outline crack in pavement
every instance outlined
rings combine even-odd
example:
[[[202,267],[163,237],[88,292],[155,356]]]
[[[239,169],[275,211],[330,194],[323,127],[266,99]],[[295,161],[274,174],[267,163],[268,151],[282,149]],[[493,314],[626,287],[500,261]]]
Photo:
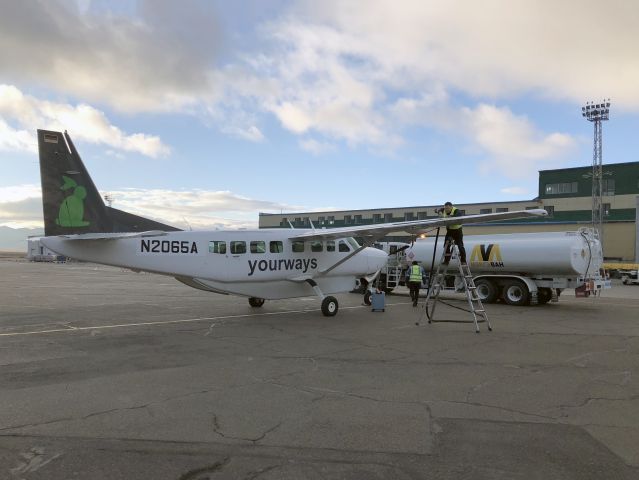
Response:
[[[280,422],[264,431],[262,434],[254,438],[233,436],[222,432],[218,419],[218,415],[212,413],[213,417],[212,421],[213,427],[213,432],[225,439],[238,440],[249,442],[254,444],[262,440],[269,434],[281,427],[284,422]]]
[[[225,457],[224,459],[209,466],[202,467],[195,469],[191,470],[180,476],[178,480],[194,480],[204,478],[199,476],[199,475],[207,473],[212,473],[219,472],[225,465],[229,463],[231,457]]]
[[[625,401],[631,401],[639,399],[639,395],[633,395],[626,397],[587,397],[583,402],[576,404],[564,404],[554,407],[561,410],[566,409],[574,409],[583,408],[591,402],[596,401],[608,401],[612,402]],[[567,412],[559,417],[563,418],[568,416]]]
[[[285,466],[285,464],[279,464],[275,465],[272,465],[256,471],[248,472],[243,478],[243,480],[254,480],[262,475],[278,468],[281,468]]]
[[[94,417],[108,414],[120,411],[144,409],[154,405],[159,405],[177,399],[214,392],[219,390],[219,388],[214,388],[209,390],[205,390],[178,395],[140,405],[137,405],[129,407],[123,407],[90,413],[83,416],[76,416],[64,417],[43,422],[24,424],[0,428],[0,432],[3,431],[43,426],[56,423],[80,420],[82,421]]]
[[[447,403],[465,405],[488,408],[511,413],[545,419],[547,420],[551,420],[554,422],[558,422],[558,417],[555,417],[527,412],[494,405],[480,403],[478,402],[471,402],[448,400],[429,400],[428,403]]]

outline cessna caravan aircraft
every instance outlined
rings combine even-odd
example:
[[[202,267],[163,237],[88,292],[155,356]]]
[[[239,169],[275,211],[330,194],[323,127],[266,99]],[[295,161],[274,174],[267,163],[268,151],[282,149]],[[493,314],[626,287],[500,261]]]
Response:
[[[171,276],[191,287],[215,293],[245,296],[252,307],[261,307],[266,299],[270,300],[317,295],[321,300],[321,310],[325,316],[334,316],[338,310],[338,302],[331,294],[352,291],[356,278],[367,285],[387,262],[387,253],[369,246],[392,232],[409,232],[416,235],[450,223],[463,224],[545,215],[545,210],[532,210],[424,220],[324,229],[269,229],[226,231],[185,231],[113,208],[105,205],[67,132],[38,130],[38,135],[45,229],[41,242],[52,251],[75,259]],[[362,239],[361,245],[354,237]]]

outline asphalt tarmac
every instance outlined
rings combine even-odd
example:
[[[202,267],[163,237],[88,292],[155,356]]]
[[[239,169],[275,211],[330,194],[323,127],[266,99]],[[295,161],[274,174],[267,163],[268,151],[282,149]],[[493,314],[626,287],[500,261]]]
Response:
[[[180,480],[251,479],[639,479],[639,286],[617,286],[600,298],[579,299],[563,294],[559,303],[533,307],[486,306],[494,331],[477,334],[469,323],[414,324],[421,314],[404,295],[388,295],[385,312],[371,312],[358,294],[339,295],[340,310],[336,318],[323,317],[316,298],[266,302],[262,308],[250,308],[246,299],[195,291],[170,278],[87,264],[37,264],[6,260],[0,262],[0,479],[127,479]],[[470,314],[441,304],[436,310],[440,320],[468,320]],[[459,295],[450,303],[464,306]]]

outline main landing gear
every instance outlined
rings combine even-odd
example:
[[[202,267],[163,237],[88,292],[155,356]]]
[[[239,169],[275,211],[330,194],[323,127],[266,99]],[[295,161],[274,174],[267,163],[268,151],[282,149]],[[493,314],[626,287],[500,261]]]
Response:
[[[265,300],[261,298],[251,297],[248,299],[250,307],[255,307],[257,308],[262,307],[265,301]]]
[[[324,316],[336,316],[338,309],[338,302],[336,298],[331,296],[327,296],[322,300],[321,309]]]
[[[318,296],[322,299],[321,308],[323,315],[329,317],[334,316],[337,314],[339,307],[338,302],[336,298],[332,296],[325,296],[317,284],[313,279],[307,279],[306,281],[313,289]]]

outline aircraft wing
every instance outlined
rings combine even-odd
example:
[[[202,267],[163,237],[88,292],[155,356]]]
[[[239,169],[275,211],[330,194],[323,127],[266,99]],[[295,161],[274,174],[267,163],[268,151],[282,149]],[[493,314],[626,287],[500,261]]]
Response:
[[[319,229],[312,231],[307,230],[290,236],[289,239],[316,240],[335,239],[354,236],[363,237],[372,242],[382,238],[392,232],[407,232],[417,235],[424,233],[438,227],[442,227],[452,224],[461,224],[482,223],[531,217],[542,217],[548,215],[545,209],[532,209],[506,212],[470,215],[455,217],[439,218],[400,222],[332,228],[328,229]]]
[[[70,240],[112,240],[128,238],[154,237],[167,235],[167,232],[163,231],[145,231],[147,232],[113,233],[89,233],[83,234],[61,235],[58,237]]]

